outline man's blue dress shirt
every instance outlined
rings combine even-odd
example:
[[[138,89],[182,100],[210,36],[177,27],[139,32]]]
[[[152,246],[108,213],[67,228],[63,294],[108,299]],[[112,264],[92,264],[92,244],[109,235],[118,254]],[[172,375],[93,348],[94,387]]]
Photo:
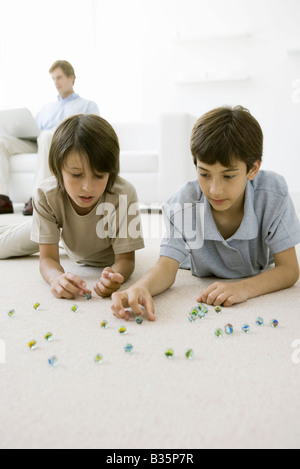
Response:
[[[39,126],[42,131],[47,130],[55,130],[60,123],[67,118],[75,114],[93,114],[100,115],[98,106],[93,102],[82,98],[77,94],[74,93],[63,100],[59,94],[57,101],[46,105],[43,107],[36,117],[36,120]]]

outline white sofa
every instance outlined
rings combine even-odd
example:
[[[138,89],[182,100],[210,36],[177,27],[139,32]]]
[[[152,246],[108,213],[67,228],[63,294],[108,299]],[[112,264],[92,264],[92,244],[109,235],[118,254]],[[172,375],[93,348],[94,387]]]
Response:
[[[112,123],[119,138],[121,151],[120,158],[120,175],[131,182],[136,188],[140,203],[148,206],[152,204],[161,204],[165,201],[187,181],[194,179],[196,175],[190,150],[190,136],[196,118],[186,113],[162,113],[156,122],[148,123],[144,122]],[[25,203],[31,197],[37,158],[37,154],[22,154],[12,156],[10,160],[10,197],[14,203]]]

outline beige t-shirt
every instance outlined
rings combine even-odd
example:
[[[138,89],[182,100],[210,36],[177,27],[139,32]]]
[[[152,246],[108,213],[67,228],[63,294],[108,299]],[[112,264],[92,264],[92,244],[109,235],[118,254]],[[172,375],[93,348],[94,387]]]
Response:
[[[101,267],[112,266],[115,260],[115,255],[127,253],[144,248],[144,244],[139,206],[135,189],[130,183],[118,176],[110,194],[105,192],[94,209],[87,215],[81,216],[76,213],[70,201],[68,194],[64,191],[58,191],[56,177],[51,177],[43,182],[37,190],[33,198],[34,211],[31,235],[31,240],[40,244],[58,244],[61,240],[69,257],[77,263]]]

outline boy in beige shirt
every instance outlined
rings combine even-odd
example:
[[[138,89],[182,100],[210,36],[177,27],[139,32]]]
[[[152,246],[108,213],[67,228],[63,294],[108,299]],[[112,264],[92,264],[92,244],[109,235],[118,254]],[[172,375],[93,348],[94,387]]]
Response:
[[[118,176],[119,170],[119,144],[117,136],[108,122],[98,116],[80,114],[66,119],[55,132],[49,154],[49,165],[54,177],[43,182],[34,196],[34,213],[33,220],[13,227],[0,227],[0,259],[28,255],[40,251],[40,272],[44,279],[50,284],[52,293],[59,298],[74,298],[79,295],[92,294],[85,282],[75,274],[65,272],[60,262],[59,253],[59,244],[61,240],[69,257],[77,263],[104,268],[100,281],[94,284],[94,290],[99,296],[106,297],[119,289],[123,283],[127,281],[133,272],[135,265],[135,250],[145,247],[141,232],[141,224],[136,192],[132,185]]]

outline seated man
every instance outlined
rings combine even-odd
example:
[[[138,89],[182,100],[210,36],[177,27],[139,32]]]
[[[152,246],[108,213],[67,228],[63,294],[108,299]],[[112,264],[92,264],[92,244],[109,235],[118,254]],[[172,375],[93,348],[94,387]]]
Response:
[[[74,93],[75,73],[71,64],[66,61],[56,61],[51,67],[49,71],[58,92],[58,100],[43,107],[36,117],[36,120],[42,132],[38,138],[37,143],[8,136],[0,136],[0,214],[13,213],[13,206],[12,202],[9,198],[8,182],[9,178],[9,157],[15,154],[38,152],[38,159],[33,191],[38,187],[43,180],[51,176],[48,164],[48,155],[53,134],[56,128],[63,120],[72,115],[77,114],[94,114],[99,115],[99,110],[97,105],[93,102],[82,98],[77,94]],[[32,215],[33,208],[31,198],[23,212],[24,215]]]

